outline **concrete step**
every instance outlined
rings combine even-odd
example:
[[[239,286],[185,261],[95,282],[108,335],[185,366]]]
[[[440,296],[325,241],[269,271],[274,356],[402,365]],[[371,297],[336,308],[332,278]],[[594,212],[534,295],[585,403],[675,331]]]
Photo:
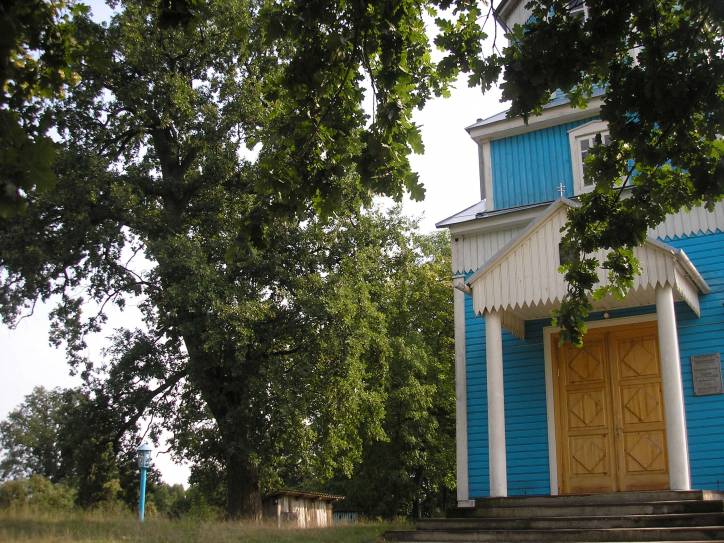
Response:
[[[667,501],[724,500],[724,492],[705,490],[677,491],[663,490],[659,491],[616,492],[596,494],[586,494],[551,496],[519,496],[500,498],[484,498],[476,500],[476,506],[529,506],[548,505],[552,503],[563,505],[598,505],[632,503]]]
[[[427,530],[388,532],[384,535],[386,541],[406,541],[436,543],[484,542],[507,543],[533,542],[542,543],[571,542],[579,543],[586,542],[650,542],[675,541],[679,542],[706,541],[724,541],[724,526],[711,526],[707,527],[634,528],[594,529],[516,530],[457,530],[453,531],[443,530]]]
[[[691,513],[660,515],[596,516],[580,517],[489,518],[485,517],[424,519],[417,522],[415,527],[419,530],[517,530],[578,529],[632,528],[649,527],[687,527],[710,526],[724,526],[724,512],[716,513]]]
[[[450,512],[449,517],[460,518],[488,517],[501,518],[511,518],[601,516],[658,515],[692,513],[714,513],[724,511],[724,502],[717,500],[684,500],[682,501],[662,501],[635,503],[627,503],[592,505],[559,505],[555,502],[550,502],[544,505],[517,505],[511,506],[482,502],[474,508],[460,508]]]

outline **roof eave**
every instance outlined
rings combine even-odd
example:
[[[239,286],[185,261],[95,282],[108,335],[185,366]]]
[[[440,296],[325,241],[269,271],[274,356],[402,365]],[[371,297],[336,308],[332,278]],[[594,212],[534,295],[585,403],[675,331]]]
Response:
[[[647,242],[667,252],[671,253],[702,294],[708,294],[711,290],[708,284],[698,270],[690,260],[684,251],[663,242],[655,238],[648,237]]]
[[[494,18],[503,26],[506,31],[510,31],[510,29],[505,20],[505,19],[515,7],[521,0],[501,0],[498,6],[494,8],[493,13]]]
[[[486,124],[482,121],[466,127],[466,131],[474,141],[482,141],[512,136],[552,126],[566,122],[587,118],[598,113],[603,102],[602,96],[591,98],[585,108],[574,108],[568,102],[546,109],[539,115],[529,117],[527,124],[522,117],[505,118]]]

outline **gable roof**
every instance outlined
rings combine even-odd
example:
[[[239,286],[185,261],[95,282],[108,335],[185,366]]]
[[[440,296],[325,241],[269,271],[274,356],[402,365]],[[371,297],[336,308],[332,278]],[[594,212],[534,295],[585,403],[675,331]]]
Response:
[[[502,248],[468,279],[467,283],[472,290],[474,312],[481,314],[491,311],[504,311],[522,321],[549,316],[551,310],[559,304],[567,291],[563,275],[558,271],[560,266],[559,245],[561,238],[561,229],[566,222],[568,208],[580,205],[568,199],[559,199],[551,204],[542,214],[509,243]],[[642,246],[633,249],[642,269],[642,273],[634,279],[634,284],[623,301],[610,296],[594,302],[594,309],[601,310],[655,304],[655,288],[667,284],[672,286],[679,300],[684,301],[699,315],[698,292],[706,293],[710,289],[699,273],[683,252],[649,237]],[[606,271],[599,268],[599,281],[604,284],[607,279]],[[605,257],[605,251],[599,251],[596,255],[601,262]],[[519,325],[516,332],[521,333]]]

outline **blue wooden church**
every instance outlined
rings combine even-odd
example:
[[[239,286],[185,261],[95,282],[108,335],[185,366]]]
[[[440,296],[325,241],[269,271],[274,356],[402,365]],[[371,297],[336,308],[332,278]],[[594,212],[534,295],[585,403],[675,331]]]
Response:
[[[560,229],[576,196],[592,189],[583,179],[583,160],[598,133],[605,143],[608,126],[598,118],[601,97],[592,99],[586,109],[572,109],[564,96],[555,97],[527,126],[520,118],[507,119],[504,112],[474,123],[466,129],[479,148],[480,202],[438,223],[451,232],[454,285],[457,421],[457,475],[459,507],[472,506],[476,497],[600,493],[634,490],[724,489],[724,395],[720,352],[724,351],[724,203],[720,202],[712,213],[700,207],[668,216],[636,251],[643,271],[624,300],[604,299],[596,302],[583,349],[558,344],[558,330],[551,326],[550,314],[566,292],[559,270]],[[500,4],[497,15],[509,26],[526,21],[525,1],[509,1]]]

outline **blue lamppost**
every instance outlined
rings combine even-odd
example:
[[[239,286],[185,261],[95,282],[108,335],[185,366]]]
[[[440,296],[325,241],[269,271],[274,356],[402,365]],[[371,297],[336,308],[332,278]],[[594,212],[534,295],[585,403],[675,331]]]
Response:
[[[137,449],[137,455],[140,472],[140,485],[139,508],[139,518],[140,522],[144,522],[145,508],[145,498],[147,471],[151,465],[151,458],[152,448],[148,442],[144,441]]]

